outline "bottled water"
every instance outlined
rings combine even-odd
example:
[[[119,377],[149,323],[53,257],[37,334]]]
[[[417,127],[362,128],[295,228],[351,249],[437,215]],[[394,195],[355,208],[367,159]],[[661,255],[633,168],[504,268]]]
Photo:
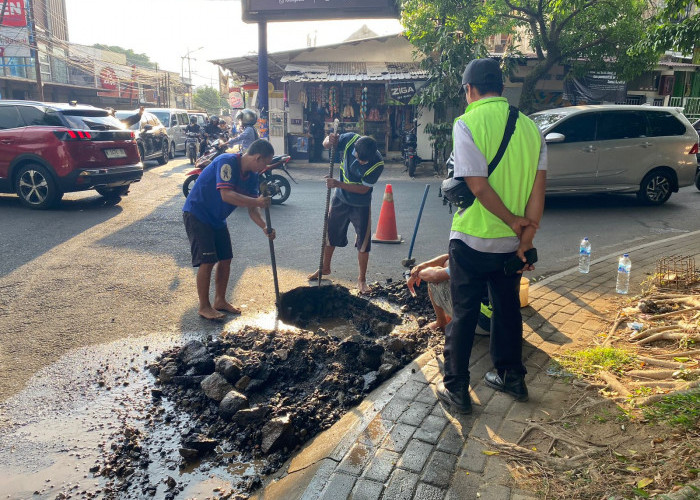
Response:
[[[619,260],[618,267],[617,279],[616,284],[616,292],[620,294],[627,294],[629,289],[630,274],[631,268],[631,261],[628,254],[624,254]]]
[[[589,273],[590,266],[591,252],[591,245],[587,237],[584,237],[580,244],[579,251],[579,263],[578,268],[580,273],[584,273],[585,274]]]

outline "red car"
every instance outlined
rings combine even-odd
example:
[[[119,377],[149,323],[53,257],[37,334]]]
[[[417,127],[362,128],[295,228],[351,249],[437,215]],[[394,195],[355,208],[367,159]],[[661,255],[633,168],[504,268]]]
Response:
[[[126,194],[131,184],[140,181],[143,175],[143,168],[133,131],[125,130],[121,122],[106,110],[87,105],[33,102],[29,101],[4,101],[0,102],[0,192],[17,193],[23,205],[37,209],[46,209],[58,203],[65,192],[73,192],[94,189],[105,197],[118,198]]]

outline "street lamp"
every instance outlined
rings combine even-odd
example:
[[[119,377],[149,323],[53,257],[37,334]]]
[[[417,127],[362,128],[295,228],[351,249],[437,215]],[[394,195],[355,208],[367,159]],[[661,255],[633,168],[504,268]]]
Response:
[[[189,98],[189,105],[185,105],[188,109],[192,109],[192,90],[193,86],[192,82],[191,61],[190,53],[191,54],[200,50],[201,50],[205,47],[203,46],[192,50],[188,50],[184,56],[181,56],[181,77],[184,81],[184,60],[187,59],[188,63],[189,87],[190,85]]]

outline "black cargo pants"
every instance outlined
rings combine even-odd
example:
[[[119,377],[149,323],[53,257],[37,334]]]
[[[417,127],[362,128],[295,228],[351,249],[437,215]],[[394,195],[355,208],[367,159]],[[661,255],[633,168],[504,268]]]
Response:
[[[451,321],[446,328],[444,354],[444,384],[452,392],[459,392],[468,385],[470,379],[469,364],[479,313],[484,284],[488,286],[489,298],[493,308],[490,337],[490,353],[494,367],[501,372],[505,370],[522,374],[526,373],[522,360],[522,317],[520,312],[519,291],[521,273],[509,277],[504,274],[504,262],[515,253],[487,253],[476,251],[459,240],[451,240],[449,248],[450,287],[454,314]]]

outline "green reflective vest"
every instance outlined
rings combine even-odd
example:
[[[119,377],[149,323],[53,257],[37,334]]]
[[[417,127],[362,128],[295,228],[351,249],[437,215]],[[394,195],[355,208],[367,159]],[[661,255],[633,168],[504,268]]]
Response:
[[[524,216],[526,206],[530,196],[537,170],[541,145],[541,136],[538,128],[532,120],[520,113],[513,136],[499,164],[488,178],[488,182],[509,210],[517,216]],[[491,97],[478,100],[469,104],[464,114],[459,118],[468,128],[478,149],[482,152],[488,164],[495,156],[502,140],[508,116],[508,101],[502,97]],[[469,208],[457,211],[453,216],[452,230],[476,237],[487,239],[516,236],[512,229],[500,219],[483,207],[477,198]]]

